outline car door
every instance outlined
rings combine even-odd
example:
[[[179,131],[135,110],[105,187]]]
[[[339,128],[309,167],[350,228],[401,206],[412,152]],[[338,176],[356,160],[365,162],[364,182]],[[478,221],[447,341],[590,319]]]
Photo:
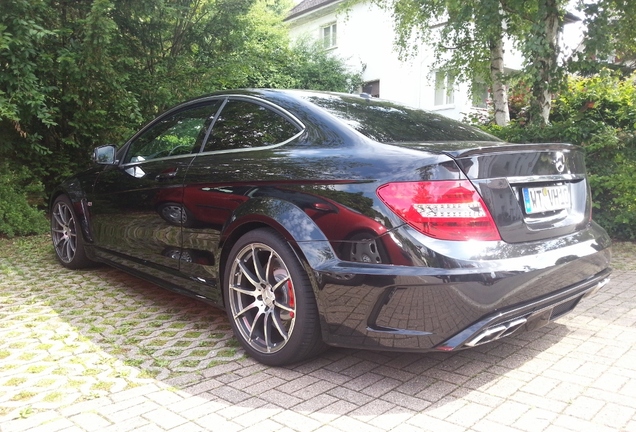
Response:
[[[216,118],[203,152],[194,161],[188,171],[184,193],[184,202],[193,216],[194,223],[183,227],[183,250],[192,259],[182,260],[182,271],[206,284],[214,286],[218,280],[217,267],[220,232],[236,208],[248,200],[260,182],[283,178],[281,173],[268,166],[273,153],[301,134],[303,127],[300,122],[287,113],[272,105],[258,99],[245,97],[229,97]],[[219,291],[202,288],[206,297],[215,299]]]
[[[177,273],[180,265],[182,240],[181,226],[188,223],[188,210],[183,207],[183,183],[188,167],[203,145],[215,114],[221,104],[221,100],[209,100],[204,102],[173,109],[158,118],[136,135],[119,154],[124,156],[117,166],[108,166],[97,178],[91,200],[92,229],[98,253],[110,260],[161,278],[161,272]]]

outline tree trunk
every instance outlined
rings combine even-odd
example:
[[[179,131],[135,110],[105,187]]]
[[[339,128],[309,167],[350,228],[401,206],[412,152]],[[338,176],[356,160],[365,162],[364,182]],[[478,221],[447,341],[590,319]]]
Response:
[[[559,17],[559,12],[557,0],[539,0],[539,12],[538,16],[540,25],[537,29],[540,33],[536,55],[533,56],[533,68],[537,72],[532,87],[532,99],[530,113],[530,119],[531,123],[539,125],[547,125],[549,121],[549,117],[551,106],[552,90],[556,76],[558,49]]]
[[[504,66],[504,59],[503,38],[499,37],[491,40],[489,45],[490,51],[490,72],[492,83],[492,94],[494,109],[494,113],[495,123],[500,126],[506,126],[510,120],[507,89],[503,82]]]

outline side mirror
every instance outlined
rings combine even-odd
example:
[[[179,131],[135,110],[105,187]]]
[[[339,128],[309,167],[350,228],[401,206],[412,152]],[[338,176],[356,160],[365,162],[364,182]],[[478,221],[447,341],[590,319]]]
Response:
[[[98,164],[103,165],[113,165],[117,163],[115,159],[117,148],[113,145],[108,145],[104,146],[101,146],[94,149],[93,157],[93,161]]]

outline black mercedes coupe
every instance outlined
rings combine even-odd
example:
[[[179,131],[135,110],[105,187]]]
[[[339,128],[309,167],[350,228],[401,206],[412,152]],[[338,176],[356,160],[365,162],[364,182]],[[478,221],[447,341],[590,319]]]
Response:
[[[450,351],[472,347],[544,325],[571,311],[581,300],[609,282],[610,240],[604,230],[591,220],[592,205],[582,149],[568,144],[510,144],[469,126],[432,113],[360,95],[284,90],[242,90],[220,92],[183,103],[151,121],[120,148],[111,145],[95,148],[95,167],[62,182],[51,197],[51,229],[54,248],[61,264],[74,270],[101,261],[180,293],[190,295],[226,309],[234,333],[248,354],[264,364],[283,365],[314,356],[327,345],[377,350]]]

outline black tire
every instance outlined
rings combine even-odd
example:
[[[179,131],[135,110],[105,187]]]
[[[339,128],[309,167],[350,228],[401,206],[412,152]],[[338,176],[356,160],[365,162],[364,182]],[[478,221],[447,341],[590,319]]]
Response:
[[[77,269],[86,268],[94,265],[94,262],[89,259],[86,254],[84,240],[80,227],[79,222],[70,199],[65,195],[61,195],[56,198],[52,207],[51,216],[51,236],[55,252],[58,259],[62,265],[70,269]]]
[[[231,250],[225,267],[223,288],[227,314],[235,335],[247,353],[261,363],[274,366],[279,366],[297,362],[317,354],[325,348],[322,338],[316,301],[309,278],[298,259],[285,239],[272,229],[257,229],[246,234],[238,240]]]

